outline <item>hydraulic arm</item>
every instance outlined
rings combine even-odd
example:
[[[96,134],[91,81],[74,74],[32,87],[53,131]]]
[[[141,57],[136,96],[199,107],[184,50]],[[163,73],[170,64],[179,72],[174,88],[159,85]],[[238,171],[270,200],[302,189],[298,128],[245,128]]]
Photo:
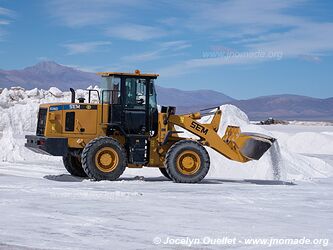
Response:
[[[202,117],[200,113],[196,113],[181,115],[170,115],[168,121],[171,124],[179,126],[189,131],[199,137],[202,144],[210,147],[230,159],[240,162],[246,162],[250,160],[257,160],[271,147],[275,140],[275,138],[255,133],[241,133],[240,127],[234,126],[228,126],[223,137],[219,137],[218,130],[222,115],[222,111],[218,109],[214,114],[210,123],[200,123],[199,121]]]

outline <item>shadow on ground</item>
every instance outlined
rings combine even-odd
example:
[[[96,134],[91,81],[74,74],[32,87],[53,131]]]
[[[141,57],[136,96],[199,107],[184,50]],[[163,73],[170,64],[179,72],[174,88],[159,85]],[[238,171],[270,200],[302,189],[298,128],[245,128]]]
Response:
[[[297,185],[296,183],[287,181],[273,180],[265,180],[247,179],[240,180],[228,179],[208,179],[201,182],[204,184],[214,184],[231,183],[246,184],[265,185]]]
[[[272,180],[265,180],[245,179],[241,180],[227,179],[205,179],[199,184],[216,184],[231,183],[244,184],[267,185],[296,185],[295,183],[286,181]],[[84,178],[80,177],[72,176],[68,174],[63,174],[59,175],[48,175],[44,176],[44,178],[49,180],[63,182],[81,182],[84,180],[88,180],[88,178]],[[118,181],[133,181],[154,182],[167,182],[171,181],[164,177],[152,177],[137,176],[133,177],[122,177],[117,180]]]
[[[47,175],[42,178],[46,179],[51,180],[53,181],[66,182],[81,182],[87,178],[78,177],[67,174],[62,174],[60,175]]]

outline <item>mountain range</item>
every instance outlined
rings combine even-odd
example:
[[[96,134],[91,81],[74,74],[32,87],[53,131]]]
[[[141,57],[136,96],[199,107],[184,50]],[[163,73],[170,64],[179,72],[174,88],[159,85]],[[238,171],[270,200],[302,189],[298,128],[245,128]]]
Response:
[[[84,88],[94,84],[99,81],[99,77],[96,74],[88,72],[84,72],[67,66],[61,65],[51,61],[43,61],[33,66],[27,67],[21,70],[0,70],[0,89],[9,86],[20,86],[27,89],[32,88],[41,88],[45,89],[54,86],[64,90],[70,87],[77,88]]]
[[[247,113],[250,119],[255,120],[267,119],[269,116],[277,119],[298,120],[333,120],[333,98],[322,99],[295,95],[276,95],[259,97],[246,100],[238,100],[219,92],[211,90],[199,90],[187,91],[174,88],[168,88],[157,85],[158,103],[161,105],[169,105],[176,106],[179,113],[185,113],[229,103],[237,106]],[[86,72],[67,66],[61,65],[55,62],[49,61],[44,61],[32,66],[19,70],[0,70],[0,88],[16,86],[20,86],[27,89],[38,88],[46,89],[55,86],[63,90],[67,90],[71,87],[76,88],[85,88],[91,85],[97,85],[101,78],[94,73]]]

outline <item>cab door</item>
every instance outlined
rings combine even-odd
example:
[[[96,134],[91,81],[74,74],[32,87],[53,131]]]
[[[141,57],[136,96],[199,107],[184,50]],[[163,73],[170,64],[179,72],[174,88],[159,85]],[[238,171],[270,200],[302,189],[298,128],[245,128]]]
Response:
[[[123,126],[127,134],[142,134],[146,132],[147,128],[146,124],[147,116],[147,89],[146,84],[147,80],[138,78],[125,78],[124,87],[122,94],[123,98]]]

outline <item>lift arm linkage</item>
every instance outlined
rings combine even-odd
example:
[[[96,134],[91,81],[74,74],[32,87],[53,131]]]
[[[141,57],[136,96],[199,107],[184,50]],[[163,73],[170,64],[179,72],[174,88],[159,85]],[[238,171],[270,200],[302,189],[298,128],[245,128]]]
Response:
[[[271,146],[275,139],[261,134],[245,133],[241,133],[240,127],[234,126],[228,126],[226,130],[225,134],[222,138],[217,134],[222,115],[222,110],[216,110],[210,123],[200,123],[198,120],[202,117],[199,112],[190,114],[180,115],[170,115],[168,121],[170,124],[179,126],[189,131],[199,137],[202,144],[212,148],[229,159],[240,162],[246,162],[253,159],[258,160]]]

